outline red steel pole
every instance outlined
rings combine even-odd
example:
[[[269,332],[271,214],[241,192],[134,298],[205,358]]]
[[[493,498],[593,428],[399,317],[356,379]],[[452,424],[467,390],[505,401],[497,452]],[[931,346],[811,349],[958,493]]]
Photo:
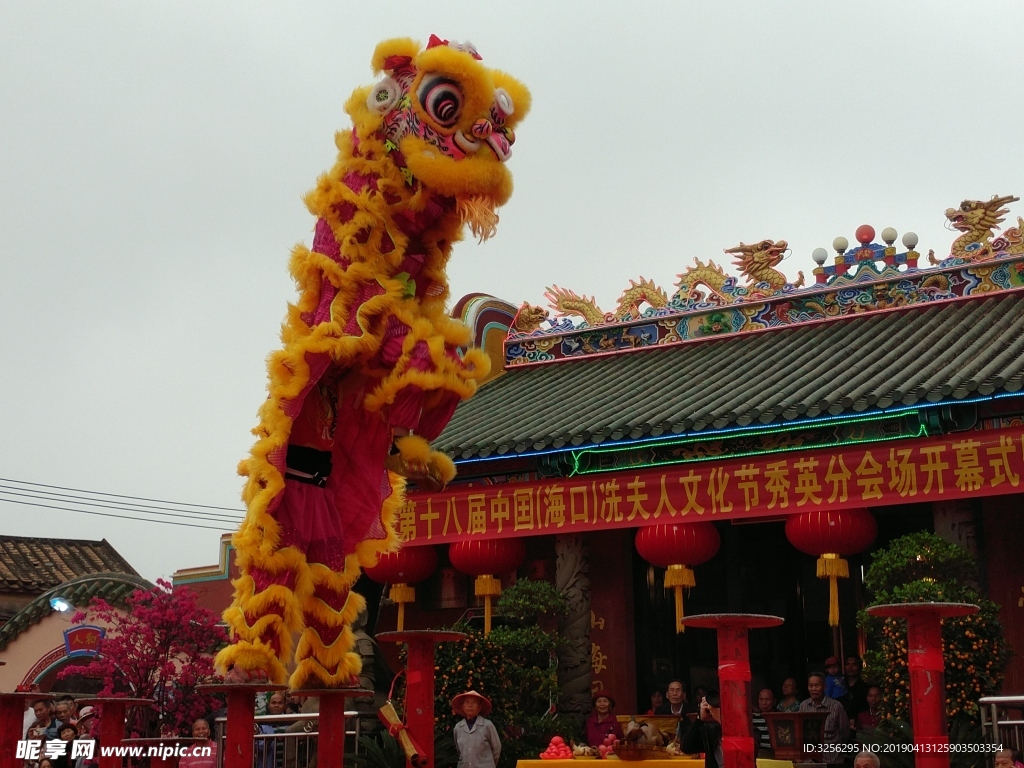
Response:
[[[100,731],[99,736],[99,747],[121,747],[125,735],[126,717],[127,710],[132,707],[151,707],[155,702],[151,699],[108,696],[80,699],[78,705],[97,704],[101,707],[99,718]],[[123,756],[108,755],[104,756],[100,750],[98,756],[99,768],[122,768]]]
[[[749,663],[748,634],[747,628],[727,625],[719,627],[717,634],[719,661],[719,673],[723,738],[722,743],[726,767],[754,768],[754,744],[749,693],[751,674]]]
[[[384,633],[377,635],[378,641],[387,640],[406,643],[408,647],[406,676],[407,680],[405,716],[409,735],[421,750],[426,762],[426,768],[434,768],[434,663],[436,643],[465,639],[463,633],[426,630],[409,631]]]
[[[372,690],[355,687],[349,688],[313,689],[294,692],[301,697],[319,697],[319,709],[317,755],[318,768],[343,768],[346,732],[345,703],[348,698],[374,695]]]
[[[943,618],[967,615],[978,612],[979,606],[962,603],[911,603],[874,606],[867,609],[869,614],[886,617],[906,618],[908,626],[908,661],[911,701],[911,721],[916,749],[915,764],[918,768],[950,768],[948,731],[946,718],[944,668],[941,622]]]
[[[227,718],[224,752],[222,764],[224,768],[252,768],[254,751],[255,699],[256,693],[262,691],[279,691],[286,690],[286,686],[261,682],[259,683],[217,683],[197,686],[197,690],[209,693],[224,693],[227,698]]]
[[[49,699],[54,698],[49,694],[29,691],[25,692],[17,692],[0,694],[0,768],[22,768],[26,760],[17,758],[17,743],[24,738],[23,723],[26,701],[33,702],[40,699]]]
[[[751,678],[748,637],[749,629],[779,626],[784,622],[780,617],[756,614],[709,614],[684,617],[681,621],[684,626],[716,629],[719,659],[718,668],[720,685],[722,740],[721,744],[726,768],[755,768],[755,753],[752,726],[752,711],[749,692]]]

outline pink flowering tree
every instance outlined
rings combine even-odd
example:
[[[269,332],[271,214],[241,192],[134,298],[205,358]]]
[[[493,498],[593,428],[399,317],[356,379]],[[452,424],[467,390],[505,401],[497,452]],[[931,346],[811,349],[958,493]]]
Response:
[[[196,690],[197,686],[212,679],[215,675],[212,655],[227,639],[216,614],[198,605],[195,593],[187,589],[173,592],[170,583],[159,579],[151,590],[138,589],[126,598],[124,608],[118,609],[101,598],[94,598],[86,611],[77,613],[72,623],[100,620],[109,627],[99,647],[99,655],[88,664],[68,667],[61,671],[59,678],[77,674],[102,679],[103,687],[98,695],[154,699],[160,722],[145,717],[144,710],[132,710],[141,717],[130,729],[140,735],[161,735],[153,732],[158,728],[165,734],[189,735],[192,722],[219,707],[217,699]]]

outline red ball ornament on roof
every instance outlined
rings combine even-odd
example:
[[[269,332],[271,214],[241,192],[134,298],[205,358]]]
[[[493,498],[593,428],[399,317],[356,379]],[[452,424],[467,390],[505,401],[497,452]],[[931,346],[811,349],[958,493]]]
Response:
[[[807,554],[819,556],[817,562],[817,577],[830,581],[830,603],[829,624],[837,627],[839,623],[839,603],[837,578],[849,578],[849,565],[842,556],[856,554],[868,548],[877,536],[877,525],[871,512],[864,508],[815,511],[789,516],[785,528],[787,537],[794,547]]]
[[[866,245],[874,241],[875,235],[875,230],[871,225],[865,224],[858,227],[855,232],[856,239],[862,244]]]
[[[636,547],[641,556],[651,564],[666,568],[664,583],[666,588],[673,588],[675,595],[676,629],[677,633],[683,632],[685,628],[681,622],[684,614],[683,589],[695,586],[695,577],[691,566],[698,565],[710,560],[717,552],[720,546],[720,534],[711,522],[694,522],[657,525],[643,527],[636,534]]]
[[[437,569],[438,559],[434,546],[406,546],[395,552],[382,554],[376,566],[365,569],[366,575],[375,582],[383,584],[395,583],[414,584],[427,579]]]

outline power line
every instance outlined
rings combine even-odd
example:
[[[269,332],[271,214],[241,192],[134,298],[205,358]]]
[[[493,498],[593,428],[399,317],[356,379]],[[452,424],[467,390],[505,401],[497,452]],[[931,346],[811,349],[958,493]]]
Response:
[[[0,478],[0,502],[143,522],[222,531],[234,530],[244,519],[244,510],[220,506],[196,504],[110,493],[4,478]],[[235,514],[228,515],[209,510],[222,510]],[[200,524],[209,521],[213,526]],[[55,491],[68,491],[72,493],[59,493]],[[97,508],[87,510],[83,506]],[[129,514],[114,514],[122,511]],[[149,504],[139,502],[154,502]]]
[[[231,528],[200,525],[194,522],[182,522],[171,520],[131,517],[133,516],[118,515],[90,510],[41,504],[31,502],[0,498],[0,501],[29,506],[68,511],[100,516],[130,520],[140,522],[158,523],[183,527],[198,528],[228,532]]]
[[[0,483],[0,492],[30,498],[38,498],[49,501],[56,501],[62,503],[74,503],[103,508],[120,509],[126,511],[133,511],[161,516],[187,517],[193,516],[199,519],[214,521],[224,520],[237,522],[241,521],[240,510],[234,515],[227,515],[218,513],[187,509],[176,509],[172,507],[162,507],[140,504],[124,504],[94,497],[40,491]]]
[[[206,509],[212,509],[236,512],[245,512],[237,508],[196,504],[158,499],[93,491],[74,488],[22,481],[0,477],[0,482],[5,482],[51,489],[73,491],[77,493],[126,499],[138,501],[143,501]]]

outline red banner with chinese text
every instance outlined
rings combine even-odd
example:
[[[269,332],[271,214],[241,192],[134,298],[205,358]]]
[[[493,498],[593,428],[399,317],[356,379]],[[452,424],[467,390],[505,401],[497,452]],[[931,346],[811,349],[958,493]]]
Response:
[[[450,491],[434,494],[410,493],[397,522],[399,536],[406,545],[424,545],[478,538],[537,535],[635,527],[668,522],[765,517],[824,509],[882,506],[1017,492],[1024,474],[1024,426],[995,430],[973,431],[937,437],[628,470],[519,483],[457,485]]]

